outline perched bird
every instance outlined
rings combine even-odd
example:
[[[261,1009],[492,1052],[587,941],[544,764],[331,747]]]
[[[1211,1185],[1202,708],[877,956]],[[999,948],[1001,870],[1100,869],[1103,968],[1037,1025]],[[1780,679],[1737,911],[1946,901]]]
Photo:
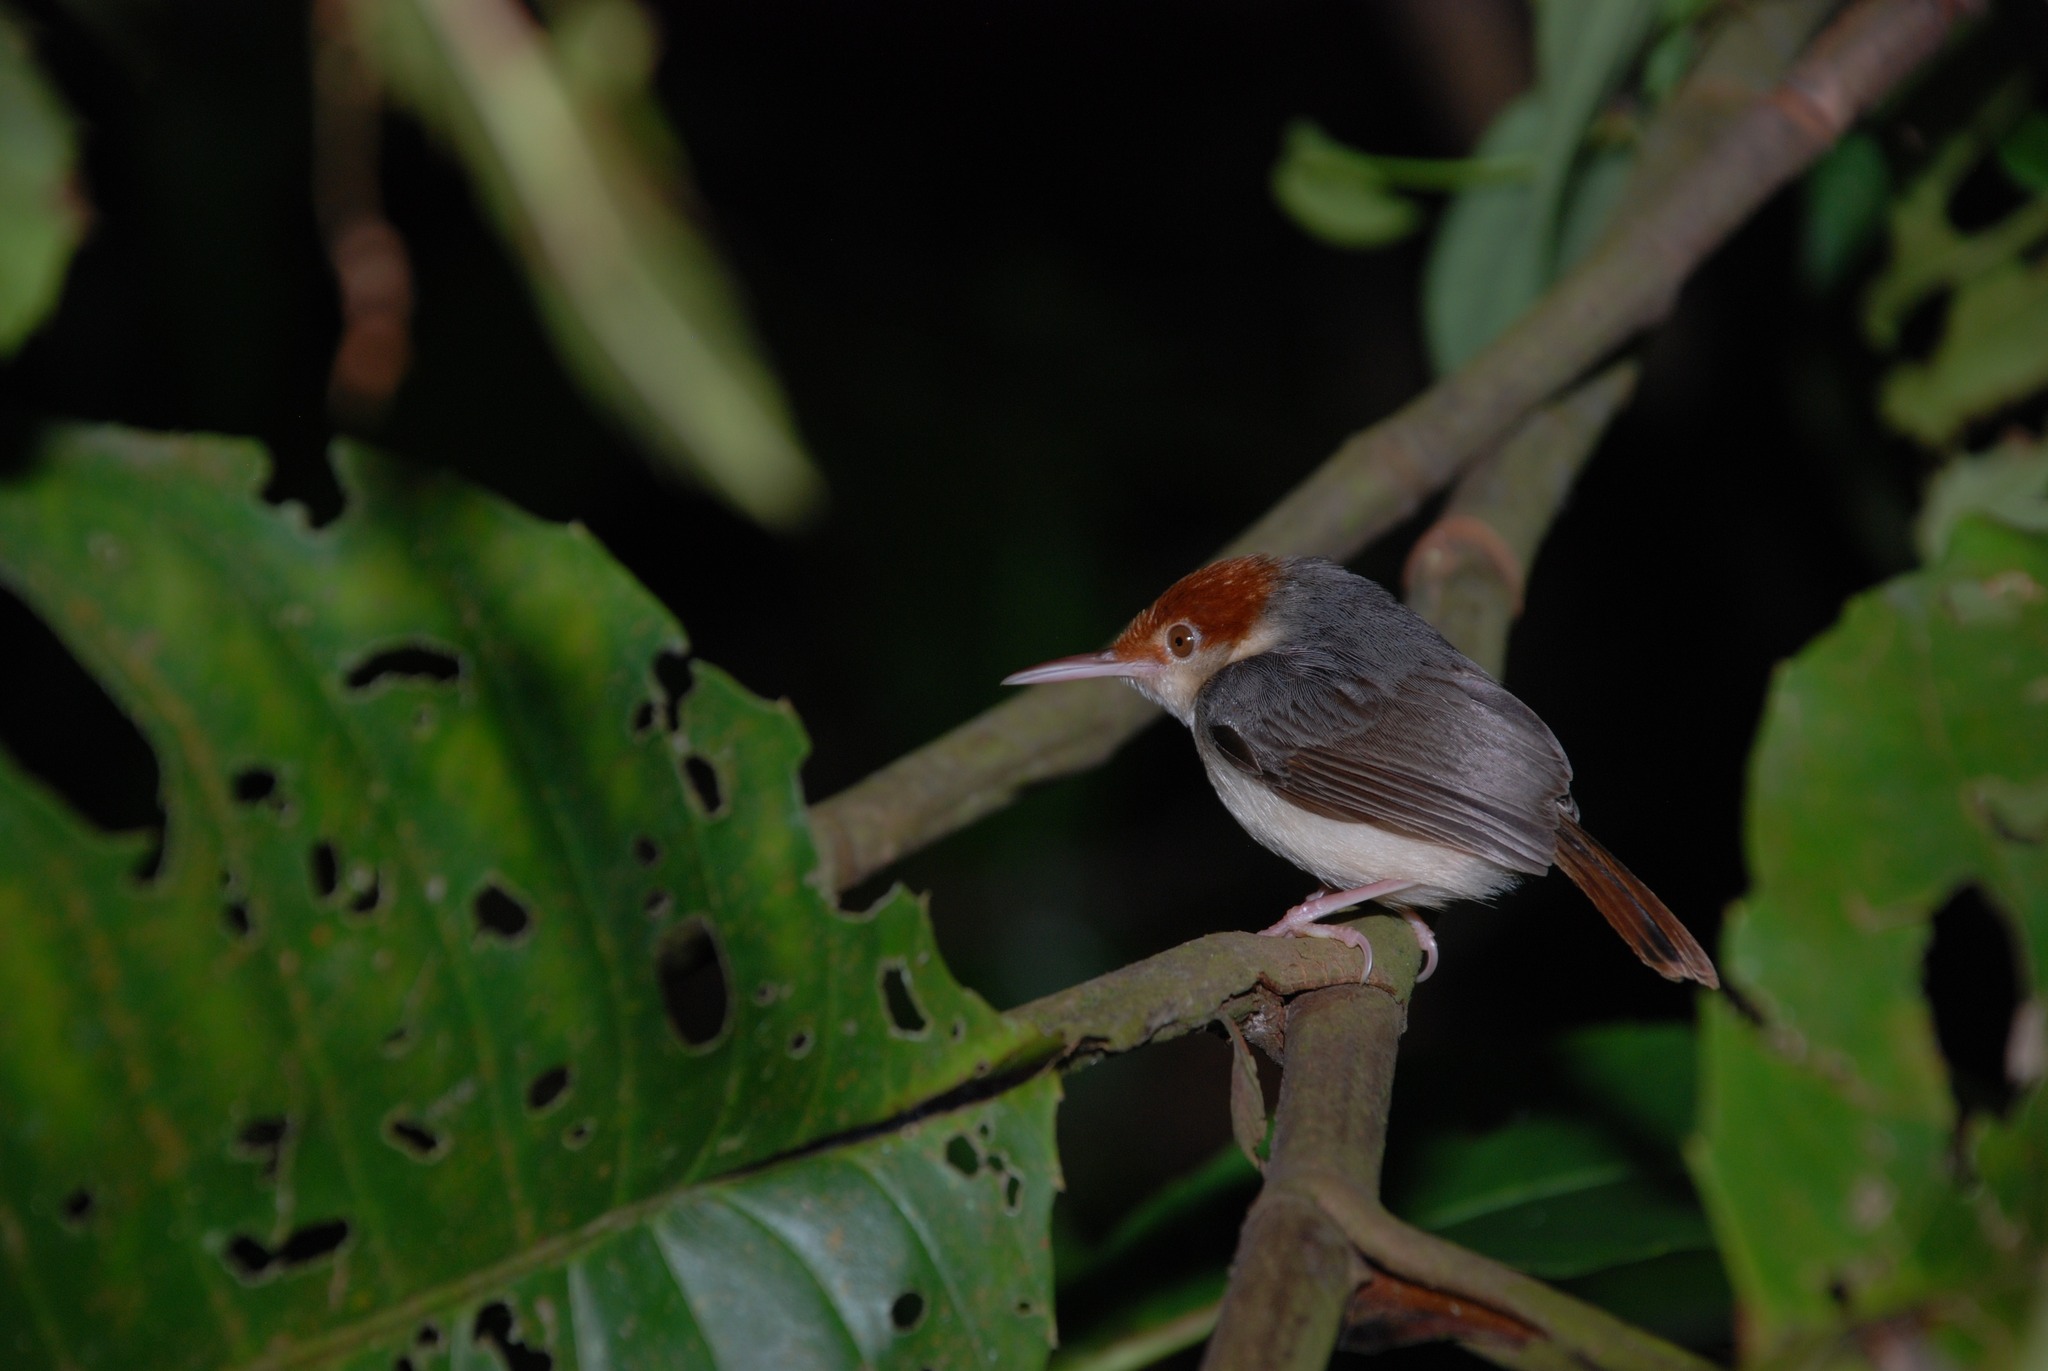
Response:
[[[1203,568],[1177,581],[1100,653],[1061,659],[1006,677],[1007,685],[1119,676],[1188,726],[1210,780],[1233,817],[1259,842],[1315,876],[1325,887],[1261,932],[1333,937],[1364,950],[1369,975],[1372,947],[1358,932],[1315,921],[1367,901],[1377,901],[1407,916],[1427,952],[1424,976],[1435,968],[1435,939],[1413,910],[1492,896],[1557,864],[1573,879],[1644,963],[1668,978],[1719,986],[1708,955],[1657,896],[1581,828],[1570,791],[1571,767],[1560,745],[1538,716],[1380,586],[1324,558],[1236,557]]]

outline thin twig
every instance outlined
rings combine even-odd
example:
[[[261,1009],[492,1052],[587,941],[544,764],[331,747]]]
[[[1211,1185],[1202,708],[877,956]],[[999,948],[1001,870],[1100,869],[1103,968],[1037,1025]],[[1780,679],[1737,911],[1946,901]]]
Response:
[[[1780,187],[1803,170],[1863,112],[1936,49],[1958,18],[1982,7],[1982,0],[1859,0],[1769,94],[1751,100],[1640,208],[1622,217],[1602,244],[1491,345],[1388,419],[1358,434],[1224,550],[1349,556],[1398,523],[1477,455],[1500,441],[1527,413],[1665,314],[1690,273]],[[1007,804],[1024,786],[1097,764],[1152,717],[1151,711],[1118,685],[1039,687],[980,716],[811,809],[824,872],[841,889]]]

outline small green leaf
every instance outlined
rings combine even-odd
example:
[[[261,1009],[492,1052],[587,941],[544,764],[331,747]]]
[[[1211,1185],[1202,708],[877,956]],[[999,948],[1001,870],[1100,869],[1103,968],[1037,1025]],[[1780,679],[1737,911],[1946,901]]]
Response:
[[[1958,458],[1947,464],[1934,478],[1915,526],[1915,541],[1924,563],[1938,563],[1945,557],[1953,531],[1966,517],[1983,517],[2026,532],[2048,535],[2048,445],[2010,444],[1983,455]]]
[[[1824,291],[1838,284],[1877,238],[1883,226],[1885,209],[1893,188],[1889,165],[1877,140],[1866,132],[1852,131],[1812,168],[1804,182],[1800,261],[1802,274],[1812,288]]]
[[[1888,424],[1932,447],[1944,447],[1959,438],[1972,420],[2022,401],[2048,385],[2048,261],[2031,266],[2014,259],[1981,272],[1956,288],[1940,342],[1925,363],[1902,362],[1885,375],[1879,409]]]
[[[2016,185],[2025,190],[2037,193],[2048,191],[2048,111],[2033,109],[1999,142],[1997,151],[2001,167]]]
[[[35,64],[26,33],[6,8],[0,8],[0,358],[13,354],[54,308],[72,255],[84,233],[87,218],[76,184],[77,147],[69,116]]]
[[[1147,1296],[1053,1356],[1046,1371],[1140,1371],[1206,1339],[1215,1326],[1226,1283],[1225,1271],[1202,1272],[1166,1289]]]
[[[1380,247],[1410,235],[1419,223],[1420,208],[1404,196],[1392,192],[1371,159],[1332,140],[1311,122],[1295,121],[1286,132],[1282,155],[1272,174],[1272,192],[1279,207],[1302,228],[1330,245],[1348,248]]]

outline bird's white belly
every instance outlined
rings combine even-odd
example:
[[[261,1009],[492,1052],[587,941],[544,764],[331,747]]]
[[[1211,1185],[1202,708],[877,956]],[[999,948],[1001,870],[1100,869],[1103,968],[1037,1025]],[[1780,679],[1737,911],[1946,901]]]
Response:
[[[1394,905],[1432,907],[1457,900],[1488,898],[1514,884],[1520,876],[1483,858],[1452,848],[1390,832],[1370,824],[1330,819],[1294,805],[1267,786],[1247,776],[1227,762],[1202,758],[1212,783],[1234,819],[1261,844],[1310,873],[1332,890],[1353,889],[1393,879],[1413,882],[1415,888],[1387,897]]]

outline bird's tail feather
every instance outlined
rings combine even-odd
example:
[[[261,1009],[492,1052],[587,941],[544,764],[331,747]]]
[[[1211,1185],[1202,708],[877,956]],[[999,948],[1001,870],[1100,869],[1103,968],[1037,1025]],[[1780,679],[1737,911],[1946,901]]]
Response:
[[[1719,988],[1719,976],[1706,952],[1660,899],[1568,815],[1559,828],[1555,862],[1579,887],[1645,964],[1672,981],[1691,979],[1709,988]]]

